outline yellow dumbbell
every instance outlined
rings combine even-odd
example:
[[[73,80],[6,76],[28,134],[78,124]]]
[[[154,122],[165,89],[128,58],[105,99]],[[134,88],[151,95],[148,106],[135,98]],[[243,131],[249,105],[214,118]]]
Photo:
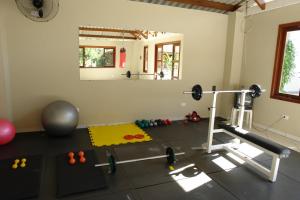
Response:
[[[173,165],[169,165],[169,169],[170,171],[174,171],[175,169]]]
[[[14,162],[14,164],[12,166],[13,169],[17,169],[18,167],[18,163],[21,161],[18,159],[17,158]]]
[[[26,163],[27,159],[26,158],[22,158],[21,161],[21,165],[19,165],[23,168],[26,167]]]

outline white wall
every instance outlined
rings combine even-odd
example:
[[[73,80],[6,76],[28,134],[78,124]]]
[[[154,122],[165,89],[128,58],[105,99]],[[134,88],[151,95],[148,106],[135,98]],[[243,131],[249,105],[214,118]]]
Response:
[[[254,121],[265,126],[268,126],[272,124],[280,118],[281,114],[287,114],[291,118],[287,121],[283,120],[272,126],[273,129],[299,137],[300,133],[299,118],[300,120],[300,106],[299,104],[272,99],[270,97],[271,86],[277,41],[278,27],[279,24],[300,21],[300,4],[290,6],[255,15],[248,17],[246,23],[246,34],[244,58],[244,64],[242,72],[241,85],[249,85],[253,83],[258,83],[268,90],[267,92],[255,101],[254,117]]]
[[[57,16],[52,21],[45,23],[38,23],[29,20],[18,11],[14,1],[5,1],[8,5],[4,12],[8,15],[6,22],[8,53],[11,73],[10,77],[11,81],[12,105],[14,122],[18,130],[35,130],[41,128],[40,117],[42,108],[52,100],[63,99],[71,102],[80,108],[80,123],[85,125],[94,124],[125,122],[143,118],[182,118],[189,112],[196,110],[203,116],[208,116],[208,108],[212,97],[206,95],[201,102],[194,101],[190,95],[183,95],[181,91],[189,89],[196,83],[200,83],[206,89],[214,85],[221,87],[223,82],[223,72],[225,53],[227,26],[227,15],[201,11],[140,3],[124,0],[61,0],[60,5],[60,10]],[[183,80],[177,81],[79,81],[78,54],[78,29],[79,25],[90,25],[104,27],[121,27],[131,29],[159,30],[159,31],[184,33],[184,54]],[[0,7],[4,4],[1,0]]]
[[[0,6],[0,118],[12,119],[11,109],[10,96],[10,92],[9,71],[9,67],[7,55],[7,42],[6,37],[7,35],[5,25],[6,13],[4,12],[7,7],[7,2],[3,2],[2,6]]]
[[[3,20],[4,16],[3,15],[3,11],[1,7],[0,9],[0,118],[4,118],[6,116],[5,103],[5,84],[4,73],[3,50],[3,42],[4,42],[2,38],[3,38],[4,30]]]
[[[229,13],[229,19],[228,26],[226,52],[224,72],[223,89],[227,90],[236,89],[238,90],[241,89],[240,83],[241,79],[240,80],[242,65],[242,61],[244,45],[244,27],[245,25],[244,14],[239,12]],[[221,98],[222,102],[221,113],[222,117],[227,118],[225,119],[230,119],[231,110],[233,106],[234,98],[234,94],[223,94]]]

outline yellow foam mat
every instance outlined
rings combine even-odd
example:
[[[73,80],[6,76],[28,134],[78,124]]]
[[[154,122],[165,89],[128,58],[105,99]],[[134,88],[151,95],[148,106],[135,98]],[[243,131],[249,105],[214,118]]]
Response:
[[[150,141],[153,139],[150,136],[137,126],[134,124],[120,124],[122,125],[101,126],[90,127],[88,128],[91,141],[93,145],[98,147],[105,146],[117,145],[121,144],[132,143]],[[136,139],[136,138],[129,140],[124,139],[125,134],[126,135],[134,135],[139,134],[144,135],[144,138],[140,139]]]

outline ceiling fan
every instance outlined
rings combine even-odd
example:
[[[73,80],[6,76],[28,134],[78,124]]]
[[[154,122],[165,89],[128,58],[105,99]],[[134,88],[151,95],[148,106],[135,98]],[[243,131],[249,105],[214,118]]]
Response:
[[[30,19],[34,21],[43,22],[48,21],[54,18],[58,12],[59,8],[59,0],[15,0],[16,3],[18,8],[23,14],[25,16]]]

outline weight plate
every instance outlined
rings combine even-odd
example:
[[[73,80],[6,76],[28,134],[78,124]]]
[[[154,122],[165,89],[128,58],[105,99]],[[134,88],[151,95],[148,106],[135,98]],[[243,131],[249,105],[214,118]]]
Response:
[[[160,78],[164,78],[164,74],[162,70],[159,74]]]
[[[175,154],[172,148],[170,147],[169,146],[166,150],[167,160],[168,165],[173,165],[175,162],[176,161]]]
[[[131,140],[135,138],[135,136],[131,135],[125,135],[123,138],[126,140]]]
[[[145,136],[141,134],[138,134],[134,135],[134,138],[139,139],[143,139],[144,137]]]
[[[192,91],[193,92],[192,95],[193,99],[197,100],[198,102],[202,97],[202,92],[203,94],[202,87],[201,86],[197,84],[198,85],[195,85],[193,86]]]
[[[131,78],[131,72],[129,71],[126,72],[126,77],[129,78]]]
[[[254,91],[250,93],[250,95],[252,98],[256,98],[260,96],[261,96],[262,93],[260,85],[254,84],[250,86],[249,90],[250,90]]]

